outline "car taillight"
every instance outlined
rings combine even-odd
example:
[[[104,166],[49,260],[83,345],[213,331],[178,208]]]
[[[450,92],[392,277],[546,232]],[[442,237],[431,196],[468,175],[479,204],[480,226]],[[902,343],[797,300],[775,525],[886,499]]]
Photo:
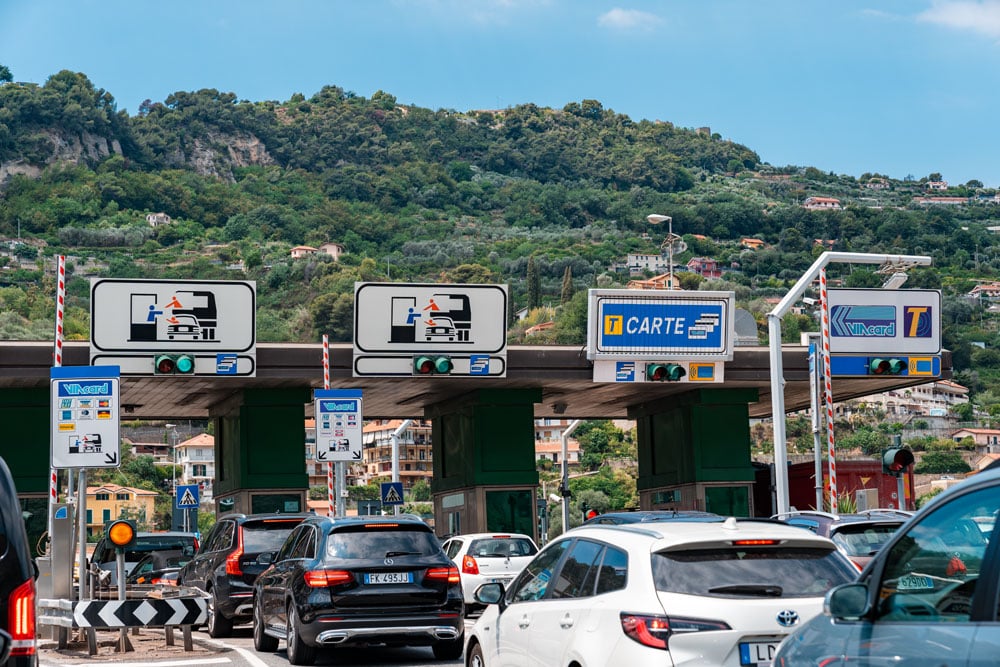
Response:
[[[426,571],[425,579],[440,581],[446,581],[449,583],[460,583],[460,575],[457,567],[442,567],[438,568],[431,568]]]
[[[353,581],[353,575],[349,571],[341,570],[308,570],[304,572],[304,580],[307,586],[314,588],[323,588],[334,585],[344,584]]]
[[[702,631],[727,630],[732,628],[724,622],[699,619],[682,618],[657,615],[644,615],[622,612],[620,616],[623,632],[630,638],[646,646],[659,649],[667,649],[670,635],[679,632],[684,633]]]
[[[464,555],[462,561],[462,567],[461,572],[467,574],[478,575],[479,571],[478,564],[474,557],[468,555]]]
[[[243,537],[242,530],[237,530],[237,543],[235,549],[226,557],[226,575],[242,576],[243,572],[240,564],[240,560],[244,553],[243,544]]]
[[[9,632],[12,638],[11,656],[27,656],[36,654],[35,627],[35,599],[36,593],[33,579],[29,579],[12,591],[8,604]]]

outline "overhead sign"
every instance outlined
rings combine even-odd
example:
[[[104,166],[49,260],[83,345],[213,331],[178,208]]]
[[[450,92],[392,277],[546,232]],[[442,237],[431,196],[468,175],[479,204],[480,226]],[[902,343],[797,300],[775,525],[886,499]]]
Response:
[[[175,493],[175,507],[178,509],[198,508],[200,506],[199,497],[199,487],[196,483],[191,485],[177,485]]]
[[[712,359],[731,360],[733,355],[735,299],[734,292],[688,292],[673,290],[590,290],[588,320],[588,358],[643,359],[649,360],[670,359]]]
[[[413,374],[413,356],[419,354],[447,355],[451,361],[448,376],[506,376],[506,362],[508,295],[507,285],[367,283],[355,283],[354,339],[354,376],[408,376]]]
[[[647,363],[643,361],[625,360],[598,359],[594,361],[593,378],[595,382],[631,383],[642,382],[716,383],[724,383],[724,361],[681,361],[675,364],[667,364],[681,369],[674,376],[663,379],[650,376],[655,372],[652,367],[657,366],[663,367],[664,363]]]
[[[327,390],[328,389],[314,391],[314,411],[316,423],[316,461],[362,461],[362,389]]]
[[[831,355],[830,362],[830,377],[880,377],[884,378],[889,376],[904,377],[924,377],[929,380],[941,376],[941,360],[939,356],[914,355],[894,357],[859,356],[853,355]]]
[[[389,482],[387,483],[381,483],[381,501],[382,505],[404,505],[403,492],[403,487],[401,482]]]
[[[256,340],[255,322],[256,302],[255,282],[249,281],[214,281],[93,279],[91,283],[91,364],[118,364],[123,375],[155,375],[155,355],[165,353],[183,353],[193,361],[193,368],[184,374],[218,376],[254,376],[256,368],[255,348]]]
[[[115,468],[120,466],[119,371],[117,366],[83,367],[54,367],[50,369],[52,418],[51,427],[51,467],[56,469],[79,468]]]
[[[830,324],[830,354],[912,354],[935,355],[941,352],[941,292],[936,290],[830,289],[828,293]]]

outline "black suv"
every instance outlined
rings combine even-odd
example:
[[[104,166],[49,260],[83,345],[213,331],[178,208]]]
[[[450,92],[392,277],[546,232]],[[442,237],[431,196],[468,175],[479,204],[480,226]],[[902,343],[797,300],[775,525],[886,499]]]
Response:
[[[197,534],[192,532],[167,531],[163,532],[137,532],[135,542],[124,550],[124,563],[126,576],[130,575],[137,564],[147,556],[154,553],[179,553],[189,559],[193,557],[199,546]],[[103,534],[95,546],[90,562],[108,575],[102,573],[101,586],[117,587],[117,551],[115,545]]]
[[[257,577],[267,566],[266,560],[260,558],[261,554],[273,554],[287,538],[290,532],[311,514],[229,514],[220,518],[204,540],[196,555],[182,567],[178,575],[178,585],[196,587],[209,594],[207,627],[209,635],[216,638],[230,636],[234,624],[251,621],[253,586]]]
[[[835,514],[812,510],[794,510],[771,517],[786,523],[804,528],[834,541],[842,552],[856,564],[859,570],[864,568],[878,550],[891,539],[898,529],[911,517],[912,513],[904,510],[886,509],[872,509],[853,514]]]
[[[456,660],[462,656],[464,641],[464,605],[459,570],[444,552],[430,527],[417,516],[312,517],[297,527],[274,557],[273,565],[257,578],[253,614],[254,647],[259,651],[276,652],[280,640],[286,640],[288,661],[295,666],[313,664],[319,647],[350,646],[378,644],[390,646],[431,646],[436,659]]]
[[[0,628],[11,634],[10,655],[5,667],[35,667],[37,663],[37,650],[35,634],[36,622],[36,593],[35,582],[37,570],[30,553],[23,515],[12,478],[4,460],[0,457]]]

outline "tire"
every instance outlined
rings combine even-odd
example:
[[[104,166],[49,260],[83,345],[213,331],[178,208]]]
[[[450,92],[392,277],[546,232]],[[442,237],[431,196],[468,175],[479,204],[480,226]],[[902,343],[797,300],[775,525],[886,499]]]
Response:
[[[436,659],[441,660],[455,660],[461,658],[463,654],[464,644],[464,633],[454,640],[448,640],[436,642],[432,647],[433,653]]]
[[[255,651],[272,653],[277,651],[278,647],[278,639],[264,633],[265,625],[260,600],[255,600],[253,608],[253,643]]]
[[[485,667],[485,663],[480,643],[476,643],[470,648],[466,662],[467,667]]]
[[[316,656],[316,648],[305,644],[298,632],[297,627],[297,618],[294,604],[290,604],[287,613],[287,654],[288,660],[291,665],[311,665],[315,662]]]
[[[232,620],[224,616],[218,607],[218,602],[214,588],[212,589],[208,603],[207,616],[207,630],[210,637],[215,638],[223,638],[231,636],[233,628],[233,624]]]

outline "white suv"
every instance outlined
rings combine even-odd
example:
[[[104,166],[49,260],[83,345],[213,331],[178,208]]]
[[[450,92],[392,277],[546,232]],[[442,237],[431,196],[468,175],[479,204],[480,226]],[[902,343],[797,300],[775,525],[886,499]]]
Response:
[[[484,584],[474,593],[478,602],[490,604],[469,634],[466,653],[468,667],[499,667],[627,665],[631,667],[675,665],[769,665],[780,641],[799,624],[820,613],[825,592],[836,585],[853,581],[858,571],[829,539],[777,522],[729,518],[720,523],[680,522],[578,527],[547,545],[505,591],[500,584]]]
[[[477,533],[451,537],[444,542],[442,546],[445,552],[455,563],[459,570],[467,612],[482,606],[477,604],[473,596],[476,589],[483,583],[499,583],[507,585],[519,574],[538,552],[538,548],[530,536],[522,534]]]

